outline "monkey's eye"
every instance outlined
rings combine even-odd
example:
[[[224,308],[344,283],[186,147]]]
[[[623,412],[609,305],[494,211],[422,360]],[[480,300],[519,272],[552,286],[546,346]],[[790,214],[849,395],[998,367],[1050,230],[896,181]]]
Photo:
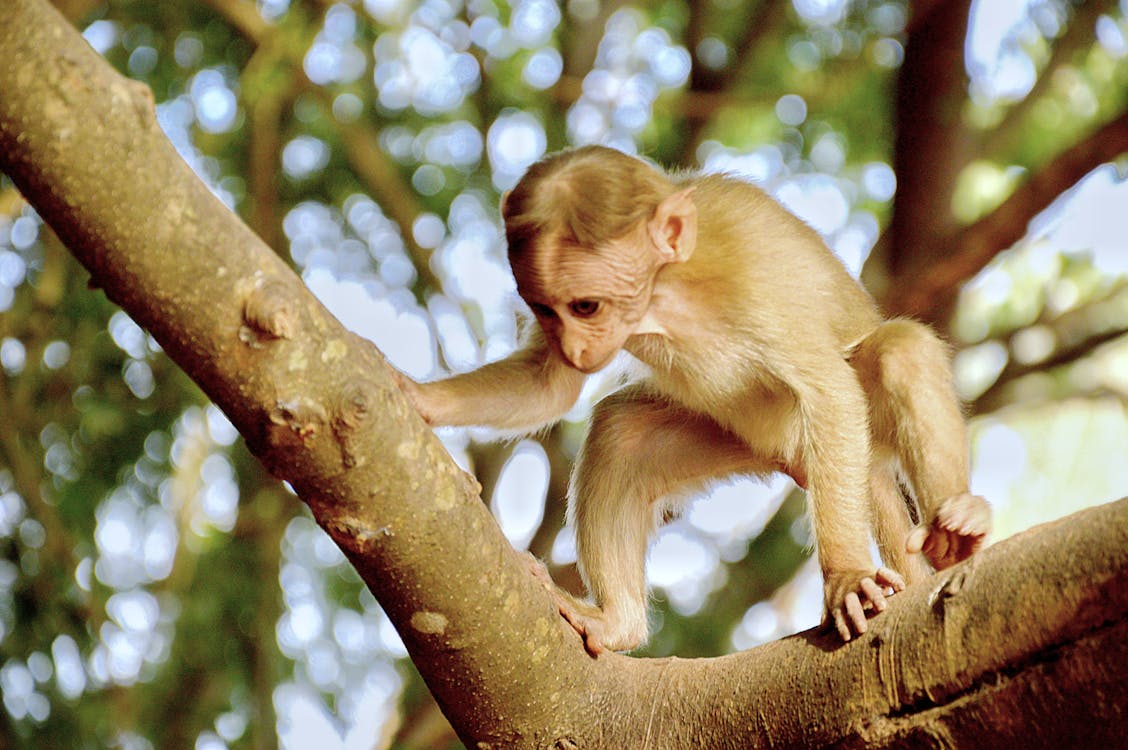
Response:
[[[569,305],[570,312],[575,316],[581,318],[593,317],[600,309],[600,304],[598,300],[584,299],[572,301]]]
[[[550,307],[540,303],[530,303],[529,306],[536,317],[541,318],[552,319],[556,317],[556,312]]]

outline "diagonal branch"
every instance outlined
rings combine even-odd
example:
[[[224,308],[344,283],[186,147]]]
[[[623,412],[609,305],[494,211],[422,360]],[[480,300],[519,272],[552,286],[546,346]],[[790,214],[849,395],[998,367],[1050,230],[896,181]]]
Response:
[[[1026,234],[1028,223],[1066,189],[1076,183],[1097,166],[1115,159],[1128,151],[1128,111],[1097,129],[1087,137],[1060,153],[1037,171],[994,211],[961,231],[946,243],[948,252],[929,267],[928,272],[905,282],[885,301],[893,313],[919,316],[931,322],[946,320],[960,286],[979,272],[998,252],[1011,246]]]
[[[472,485],[398,392],[379,353],[335,322],[288,267],[203,186],[160,132],[147,89],[116,74],[44,0],[9,0],[0,45],[0,166],[91,273],[93,281],[149,331],[230,418],[265,465],[291,483],[357,570],[395,625],[420,672],[463,741],[469,746],[518,748],[637,747],[645,736],[653,747],[918,746],[940,733],[966,749],[1024,744],[1112,746],[1122,741],[1122,708],[1128,701],[1122,665],[1128,661],[1128,499],[1008,540],[896,596],[863,637],[846,646],[815,630],[744,653],[713,659],[634,659],[614,654],[592,659],[485,510]],[[1060,719],[1083,714],[1083,724]]]
[[[995,154],[1009,146],[1020,133],[1023,124],[1030,111],[1051,86],[1057,71],[1072,61],[1078,50],[1094,43],[1094,26],[1099,16],[1115,4],[1114,0],[1089,0],[1076,7],[1065,34],[1054,42],[1052,53],[1028,94],[1008,109],[1002,121],[987,133],[980,144],[980,152],[986,155]]]
[[[345,124],[329,118],[336,125],[349,165],[357,176],[372,192],[381,206],[397,226],[421,281],[427,288],[440,289],[442,285],[430,268],[430,253],[415,241],[412,224],[423,211],[412,190],[389,158],[379,147],[376,129],[361,121]],[[275,49],[288,66],[291,78],[299,80],[302,87],[311,92],[327,111],[331,110],[332,98],[325,88],[311,82],[305,74],[300,53],[309,45],[301,45],[296,53],[293,47],[274,38],[277,32],[273,26],[263,20],[253,3],[243,0],[204,0],[218,13],[257,47]],[[255,111],[255,123],[262,119],[264,127],[269,121],[270,113]],[[259,174],[255,183],[265,185],[270,181]]]
[[[1128,283],[1121,282],[1100,298],[1082,307],[1068,311],[1057,317],[1036,324],[1052,337],[1054,349],[1035,362],[1020,362],[1010,359],[994,383],[970,404],[971,413],[978,414],[1000,409],[1006,402],[1005,393],[1016,380],[1036,372],[1042,372],[1073,363],[1089,355],[1107,343],[1121,338],[1128,329]],[[1011,336],[1012,340],[1021,331]]]

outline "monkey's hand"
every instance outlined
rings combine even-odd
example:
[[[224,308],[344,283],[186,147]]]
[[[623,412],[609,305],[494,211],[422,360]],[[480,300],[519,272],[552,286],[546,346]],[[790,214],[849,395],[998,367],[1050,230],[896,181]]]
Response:
[[[991,510],[986,501],[980,496],[964,493],[949,497],[940,503],[935,516],[930,523],[919,526],[911,531],[906,543],[906,550],[910,553],[922,552],[937,571],[946,568],[965,559],[981,548],[991,528]]]
[[[844,642],[850,641],[854,636],[864,634],[867,629],[867,617],[884,611],[887,606],[887,597],[903,590],[906,585],[902,576],[891,569],[882,567],[873,572],[866,570],[850,570],[838,572],[825,572],[824,592],[826,607],[825,623],[831,621]]]
[[[558,611],[563,618],[580,636],[586,650],[593,658],[606,651],[628,651],[640,646],[646,637],[644,617],[642,622],[643,632],[640,633],[627,622],[613,619],[598,607],[575,597],[558,587],[552,580],[545,565],[531,554],[526,553],[530,573],[553,595]]]
[[[427,405],[423,395],[422,386],[397,369],[389,366],[390,373],[394,382],[427,424],[434,425],[433,412]]]

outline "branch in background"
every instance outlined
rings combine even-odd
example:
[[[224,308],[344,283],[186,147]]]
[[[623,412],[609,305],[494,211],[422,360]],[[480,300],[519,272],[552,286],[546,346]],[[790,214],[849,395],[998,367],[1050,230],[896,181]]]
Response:
[[[430,251],[421,247],[414,238],[413,223],[423,211],[412,188],[402,177],[397,167],[380,147],[378,131],[366,121],[357,120],[349,123],[336,123],[350,165],[359,178],[371,189],[378,203],[388,216],[400,229],[401,236],[422,283],[429,289],[442,290],[442,283],[430,268]],[[314,86],[318,97],[331,111],[331,96],[323,87]]]
[[[255,3],[244,0],[202,0],[241,33],[244,37],[258,45],[263,41],[265,37],[273,32],[273,26],[265,20],[259,12]]]
[[[349,164],[360,181],[366,185],[377,202],[397,226],[422,283],[428,288],[441,289],[441,283],[430,268],[430,252],[417,244],[413,231],[414,220],[424,211],[412,189],[386,154],[380,149],[377,130],[365,122],[342,123],[329,114],[326,119],[336,127]],[[204,0],[257,47],[274,45],[275,28],[263,20],[255,5],[247,0]],[[300,54],[285,44],[278,44],[289,64],[291,77],[316,96],[328,113],[332,113],[332,96],[328,89],[310,82],[304,71],[302,55],[309,45],[300,45]],[[277,171],[279,162],[275,160],[271,171]]]
[[[1017,361],[1014,357],[1015,339],[1031,329],[1025,328],[1012,334],[1006,343],[1011,354],[1006,365],[994,383],[971,403],[971,413],[980,414],[999,409],[1008,404],[1007,393],[1014,382],[1028,375],[1072,364],[1088,356],[1108,342],[1121,338],[1128,330],[1128,283],[1121,282],[1111,289],[1108,294],[1082,307],[1070,310],[1055,318],[1041,321],[1035,325],[1054,341],[1052,350],[1035,361]]]
[[[53,5],[65,16],[73,22],[79,22],[89,14],[104,4],[104,0],[51,0]]]
[[[898,181],[889,229],[890,242],[887,265],[892,287],[890,304],[900,298],[903,284],[928,271],[944,249],[936,246],[936,238],[950,236],[958,227],[950,207],[958,176],[973,154],[974,137],[960,115],[966,101],[967,79],[964,64],[964,47],[971,0],[951,0],[927,13],[916,7],[905,49],[905,57],[897,79],[894,126],[896,135],[892,165]]]
[[[1112,393],[1123,398],[1123,391],[1111,389],[1102,382],[1093,386],[1076,387],[1066,391],[1056,389],[1044,391],[1041,397],[1028,393],[1023,393],[1020,398],[1015,398],[1014,391],[1024,379],[1037,373],[1057,376],[1057,370],[1067,368],[1092,355],[1099,356],[1106,345],[1124,338],[1124,331],[1098,335],[1087,341],[1084,346],[1042,362],[1035,366],[1015,366],[1014,371],[999,379],[985,392],[970,404],[969,409],[972,414],[986,414],[1000,410],[1019,401],[1028,406],[1040,400],[1051,398],[1059,402],[1075,396],[1098,397]]]
[[[903,281],[885,301],[887,308],[897,314],[913,315],[934,324],[945,322],[954,304],[960,286],[975,275],[1002,250],[1011,246],[1023,237],[1031,220],[1054,201],[1063,191],[1072,186],[1099,165],[1115,159],[1128,151],[1128,112],[1096,129],[1086,138],[1060,153],[1037,171],[994,211],[961,231],[942,245],[948,250],[942,257],[926,266],[927,271]]]
[[[568,13],[569,23],[563,27],[561,49],[563,56],[563,75],[560,80],[573,79],[579,82],[593,68],[598,52],[599,45],[603,37],[607,22],[613,14],[627,4],[627,0],[605,0],[596,4],[597,10],[590,18],[578,19],[574,14]]]
[[[756,50],[762,40],[773,34],[786,18],[789,4],[778,0],[759,0],[740,26],[742,32],[732,45],[727,65],[721,70],[713,70],[704,65],[698,57],[698,47],[707,35],[706,17],[715,6],[711,3],[689,2],[690,18],[686,34],[686,43],[694,59],[688,88],[683,94],[682,110],[686,115],[688,129],[684,137],[678,163],[687,165],[696,163],[696,152],[713,113],[731,99],[733,91],[742,79],[742,74],[760,61]],[[725,8],[724,13],[734,12],[735,8]]]
[[[1051,56],[1041,71],[1032,88],[1025,97],[1009,108],[1001,122],[984,134],[978,150],[982,156],[989,157],[1009,149],[1020,133],[1027,116],[1032,108],[1049,89],[1057,72],[1064,66],[1070,64],[1078,50],[1094,44],[1094,27],[1101,14],[1116,5],[1115,0],[1089,0],[1076,7],[1065,34],[1054,42]]]
[[[557,536],[565,522],[568,485],[573,459],[564,449],[563,433],[565,429],[562,423],[557,423],[540,441],[548,461],[549,479],[546,494],[544,514],[541,523],[529,544],[529,551],[540,560],[548,560]]]
[[[402,724],[396,731],[391,743],[386,746],[400,750],[431,750],[435,748],[446,747],[456,741],[457,735],[433,698],[426,696],[402,719]]]
[[[287,249],[281,221],[281,212],[278,200],[279,184],[279,167],[281,163],[283,120],[283,112],[292,105],[296,92],[292,77],[285,83],[271,80],[270,72],[279,65],[282,53],[276,44],[259,44],[241,75],[243,95],[247,104],[249,139],[248,167],[250,208],[248,214],[251,226],[262,239],[277,252],[285,256]],[[246,85],[254,79],[262,80],[264,85]]]
[[[22,196],[15,187],[0,190],[0,216],[15,217],[25,204]]]

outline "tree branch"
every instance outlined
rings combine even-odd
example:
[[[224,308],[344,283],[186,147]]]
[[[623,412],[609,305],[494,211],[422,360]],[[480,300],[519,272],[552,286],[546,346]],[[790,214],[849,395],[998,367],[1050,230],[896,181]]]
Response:
[[[994,382],[968,406],[972,414],[982,414],[1007,406],[1010,386],[1023,377],[1073,363],[1091,354],[1108,342],[1120,339],[1128,329],[1128,282],[1121,282],[1113,287],[1108,293],[1084,306],[1070,310],[1056,317],[1042,320],[1035,324],[1050,334],[1054,346],[1044,357],[1032,362],[1020,362],[1011,357]],[[1014,346],[1010,344],[1021,331],[1011,334],[1007,342],[1009,351],[1014,352]]]
[[[683,140],[678,164],[693,164],[703,135],[709,123],[709,116],[726,101],[733,98],[732,91],[743,72],[760,62],[756,52],[761,41],[777,30],[786,18],[787,4],[778,0],[759,0],[751,10],[747,11],[748,18],[739,25],[740,37],[732,41],[728,64],[721,70],[711,70],[698,59],[697,50],[706,33],[706,18],[714,4],[702,2],[689,2],[690,18],[686,36],[686,43],[693,58],[689,85],[684,93],[682,107],[686,117],[687,132]],[[735,8],[727,8],[724,12],[744,12]]]
[[[429,288],[440,289],[441,284],[430,268],[430,252],[419,245],[414,236],[413,223],[423,210],[390,158],[379,148],[377,130],[364,122],[341,123],[330,116],[329,121],[335,123],[346,159],[360,181],[372,191],[380,205],[400,230],[401,236],[421,281]],[[283,59],[290,72],[290,77],[300,82],[328,111],[332,109],[332,98],[326,89],[311,82],[305,74],[301,54],[310,46],[304,43],[296,53],[290,46],[275,39],[276,29],[264,21],[253,3],[242,0],[205,0],[215,11],[236,28],[258,48],[270,48],[268,60]],[[251,109],[255,124],[279,114],[253,105]],[[255,188],[263,187],[275,181],[256,174]],[[277,105],[277,101],[260,96],[251,104]],[[252,145],[256,156],[273,144],[261,144],[255,141]],[[276,172],[279,161],[274,160],[270,173]],[[256,200],[263,200],[263,195],[256,193]]]
[[[931,322],[946,321],[961,284],[975,275],[1000,251],[1011,246],[1024,236],[1030,220],[1045,208],[1066,189],[1075,184],[1097,166],[1128,152],[1128,111],[1097,129],[1087,137],[1059,154],[1036,172],[994,211],[958,233],[942,245],[947,251],[922,274],[898,288],[897,293],[886,300],[887,309],[894,313],[918,316]]]
[[[1101,14],[1116,4],[1113,0],[1087,0],[1074,9],[1066,33],[1053,43],[1052,53],[1028,94],[1008,109],[1002,121],[985,134],[980,144],[980,154],[990,156],[1008,148],[1020,133],[1023,124],[1033,105],[1037,103],[1050,87],[1057,71],[1071,62],[1079,49],[1094,44],[1094,26]]]
[[[1122,707],[1128,700],[1122,665],[1128,661],[1128,500],[1091,510],[994,547],[898,595],[865,635],[846,646],[813,631],[740,654],[714,659],[635,659],[613,654],[592,660],[490,518],[473,487],[396,389],[378,352],[334,321],[291,271],[199,182],[159,131],[148,91],[114,73],[44,0],[10,0],[0,42],[0,169],[7,173],[109,296],[155,336],[167,352],[226,413],[264,464],[291,484],[345,553],[392,620],[425,680],[465,743],[478,748],[857,746],[906,746],[943,735],[962,747],[993,747],[1036,739],[1041,745],[1074,744],[1079,734],[1094,747],[1122,742]],[[1084,723],[1061,720],[1084,714]]]

